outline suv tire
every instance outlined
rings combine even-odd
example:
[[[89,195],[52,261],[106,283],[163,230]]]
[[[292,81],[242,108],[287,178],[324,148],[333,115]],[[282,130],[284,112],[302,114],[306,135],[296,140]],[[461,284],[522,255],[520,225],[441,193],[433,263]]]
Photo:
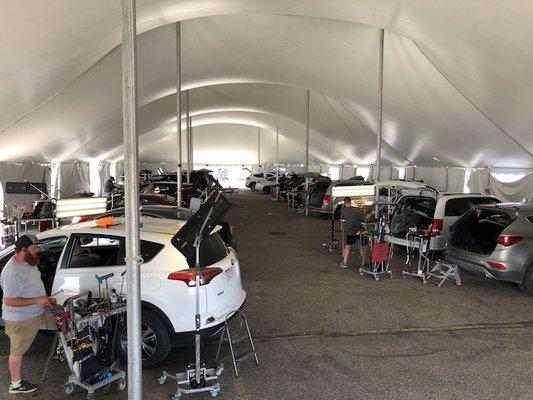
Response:
[[[526,271],[523,280],[519,285],[520,290],[525,293],[533,296],[533,265],[530,265]]]
[[[143,363],[143,368],[150,368],[156,366],[164,361],[170,352],[171,348],[171,339],[167,328],[161,318],[152,311],[143,308],[142,313],[142,327],[143,331],[142,335],[143,347],[142,353]],[[127,338],[126,323],[118,325],[116,340],[116,347],[118,356],[125,361],[127,360],[127,348],[124,343]]]

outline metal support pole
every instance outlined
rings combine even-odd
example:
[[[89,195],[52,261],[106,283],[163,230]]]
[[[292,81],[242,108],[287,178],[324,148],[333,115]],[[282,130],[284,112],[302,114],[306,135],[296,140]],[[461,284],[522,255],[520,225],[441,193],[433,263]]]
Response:
[[[124,176],[125,222],[126,242],[125,257],[127,273],[127,345],[128,367],[128,400],[142,400],[142,361],[140,281],[140,265],[142,261],[140,255],[139,210],[138,177],[138,150],[137,117],[136,40],[136,5],[135,0],[122,0],[122,80],[123,114],[124,158],[125,171]]]
[[[177,177],[177,192],[176,201],[178,207],[182,205],[182,146],[181,123],[181,31],[180,20],[176,24],[176,100],[177,128],[178,150]]]
[[[449,168],[448,166],[444,167],[446,168],[445,185],[445,190],[448,191],[449,191]]]
[[[307,90],[307,117],[306,132],[306,136],[305,157],[305,173],[309,172],[309,149],[310,127],[310,90]]]
[[[190,183],[190,177],[192,168],[191,159],[191,152],[190,147],[191,139],[190,108],[190,103],[189,90],[187,90],[186,92],[187,106],[186,113],[186,117],[187,147],[187,183]]]
[[[190,141],[189,139],[190,147],[190,155],[191,171],[195,170],[194,169],[194,152],[193,154],[194,146],[194,130],[192,126],[192,117],[189,117],[189,123]]]
[[[380,29],[380,36],[379,59],[379,64],[378,87],[378,112],[377,135],[376,158],[376,182],[380,181],[381,169],[381,158],[382,136],[382,129],[383,107],[383,74],[384,52],[384,29]]]
[[[276,183],[279,183],[279,113],[278,115],[277,121],[276,140]]]
[[[261,172],[261,129],[262,128],[258,127],[258,152],[257,156],[258,164],[258,172]]]

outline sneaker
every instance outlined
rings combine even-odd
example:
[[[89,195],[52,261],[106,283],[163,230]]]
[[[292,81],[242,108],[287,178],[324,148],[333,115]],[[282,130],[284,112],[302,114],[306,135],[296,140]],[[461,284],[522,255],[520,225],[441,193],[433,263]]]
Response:
[[[343,268],[348,268],[348,265],[346,263],[342,262],[341,261],[340,267]]]
[[[23,380],[16,386],[15,386],[11,383],[10,382],[9,389],[9,393],[11,394],[26,393],[31,393],[37,391],[38,387],[37,385],[28,382],[24,380]]]

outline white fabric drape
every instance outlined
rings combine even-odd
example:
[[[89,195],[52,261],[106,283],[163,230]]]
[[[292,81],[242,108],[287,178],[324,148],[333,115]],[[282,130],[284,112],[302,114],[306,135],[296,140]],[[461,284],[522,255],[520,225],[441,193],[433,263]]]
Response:
[[[491,173],[489,181],[489,186],[490,192],[501,199],[506,201],[519,202],[525,199],[531,199],[533,196],[533,171],[529,171],[524,177],[513,182],[501,182]]]
[[[72,163],[61,163],[60,176],[61,197],[71,197],[80,192],[88,192],[90,189],[89,164],[85,162],[76,162]]]
[[[440,191],[444,191],[446,188],[446,169],[443,167],[416,167],[416,180],[423,180],[425,184],[426,184]]]
[[[465,170],[462,168],[448,168],[448,186],[447,191],[455,193],[462,193],[464,186]]]

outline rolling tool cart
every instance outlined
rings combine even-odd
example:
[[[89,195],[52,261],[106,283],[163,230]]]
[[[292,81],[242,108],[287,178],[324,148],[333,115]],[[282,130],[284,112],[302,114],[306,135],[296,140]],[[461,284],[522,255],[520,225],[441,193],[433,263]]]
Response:
[[[321,245],[331,253],[340,248],[342,250],[345,240],[345,220],[339,218],[340,231],[336,229],[334,214],[336,213],[332,213],[331,220],[330,235],[331,233],[330,242],[328,243],[324,243]],[[340,240],[336,238],[336,232],[340,232],[341,237]]]
[[[361,276],[364,274],[372,275],[377,282],[379,279],[380,275],[389,275],[392,279],[392,271],[389,270],[390,260],[392,256],[392,246],[385,239],[385,225],[381,220],[379,223],[375,222],[368,223],[364,223],[365,231],[363,234],[368,238],[368,245],[370,248],[370,266],[359,268],[359,272]]]
[[[195,327],[195,364],[189,364],[185,372],[173,374],[164,371],[158,379],[159,384],[163,385],[168,378],[176,380],[178,384],[178,388],[172,396],[172,400],[178,400],[185,394],[191,394],[210,393],[212,397],[218,396],[220,389],[219,377],[223,371],[222,364],[207,367],[205,363],[201,361],[201,325],[200,300],[200,288],[202,277],[202,271],[200,263],[200,248],[202,240],[209,235],[227,212],[231,205],[220,191],[216,191],[209,196],[196,212],[171,240],[172,245],[178,249],[187,258],[189,265],[193,264],[196,272],[195,279],[195,298],[196,304]]]
[[[406,236],[407,244],[407,254],[406,265],[411,266],[411,261],[416,251],[418,254],[418,259],[416,269],[405,270],[401,273],[403,277],[410,276],[422,279],[423,283],[427,282],[430,271],[430,248],[431,236],[429,230],[420,230],[416,228],[410,228]]]
[[[118,327],[126,312],[126,305],[122,299],[114,303],[108,300],[93,301],[90,291],[68,298],[64,307],[59,307],[50,310],[53,318],[56,320],[58,329],[51,346],[42,379],[46,379],[50,363],[55,357],[66,361],[70,371],[70,375],[64,387],[64,394],[71,395],[77,387],[87,390],[87,399],[93,399],[97,390],[104,389],[109,389],[111,384],[115,384],[118,391],[124,390],[126,386],[126,373],[118,368],[114,355],[114,349]]]

